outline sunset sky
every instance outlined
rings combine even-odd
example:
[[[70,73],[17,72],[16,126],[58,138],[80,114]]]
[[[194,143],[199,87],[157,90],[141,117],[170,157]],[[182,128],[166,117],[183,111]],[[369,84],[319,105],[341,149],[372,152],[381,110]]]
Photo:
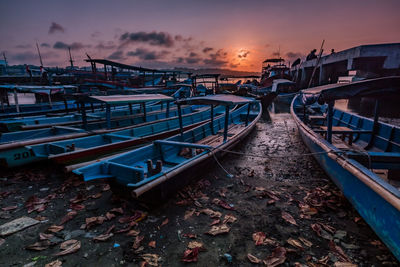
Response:
[[[260,71],[262,61],[268,57],[275,56],[280,50],[280,55],[290,61],[303,56],[314,48],[319,49],[321,42],[325,38],[325,51],[329,52],[333,48],[337,51],[364,44],[400,42],[400,0],[340,0],[334,1],[312,0],[277,0],[273,1],[249,0],[244,1],[232,0],[185,0],[107,1],[103,0],[89,1],[66,1],[52,0],[28,1],[16,0],[10,1],[0,0],[0,52],[5,52],[10,65],[25,63],[39,65],[35,42],[39,44],[45,66],[68,66],[67,46],[71,47],[74,60],[79,66],[88,65],[84,61],[87,52],[92,58],[104,58],[138,66],[157,68],[183,67],[198,68],[212,67],[248,71]]]

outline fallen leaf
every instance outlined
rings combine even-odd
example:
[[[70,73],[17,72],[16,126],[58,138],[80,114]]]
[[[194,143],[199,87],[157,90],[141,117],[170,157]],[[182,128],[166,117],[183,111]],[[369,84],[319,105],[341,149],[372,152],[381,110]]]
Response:
[[[286,249],[282,247],[279,247],[275,248],[271,255],[267,257],[267,259],[263,261],[266,266],[269,267],[274,267],[279,265],[285,262],[286,260]]]
[[[109,211],[115,213],[123,214],[124,212],[122,208],[114,208]]]
[[[306,239],[302,237],[299,237],[299,239],[305,246],[310,247],[313,245],[312,242],[311,242]]]
[[[348,262],[335,262],[334,265],[334,267],[357,267],[358,265]]]
[[[85,195],[81,193],[78,193],[74,198],[70,199],[70,201],[72,204],[76,204],[84,201],[88,199],[89,198]]]
[[[85,205],[81,204],[74,203],[70,204],[70,208],[73,210],[80,211],[85,209]]]
[[[191,209],[193,210],[188,210],[186,211],[184,216],[184,220],[186,220],[193,216],[193,215],[195,211],[195,209]]]
[[[191,241],[190,243],[189,241],[188,247],[189,249],[200,248],[204,248],[204,247],[203,243],[195,241]]]
[[[190,233],[186,233],[184,234],[183,235],[183,236],[191,239],[196,239],[197,237],[197,235],[195,234]]]
[[[102,234],[93,238],[94,241],[105,241],[112,237],[113,235],[113,233],[105,233],[107,234]]]
[[[197,262],[198,260],[199,247],[197,247],[193,249],[186,249],[182,258],[182,261],[185,262]]]
[[[333,234],[335,234],[336,230],[335,228],[326,224],[321,223],[317,223],[320,225],[327,231]]]
[[[64,229],[64,226],[53,225],[51,226],[46,230],[54,233],[55,233],[60,231]]]
[[[234,210],[234,207],[229,204],[226,202],[217,198],[214,198],[212,202],[215,204],[220,206],[225,209],[230,210]]]
[[[169,220],[167,217],[162,223],[160,226],[161,227],[167,224],[168,224]]]
[[[210,209],[202,209],[204,210],[200,210],[200,212],[206,214],[212,218],[219,218],[223,215],[220,212],[214,211]]]
[[[335,253],[339,258],[339,259],[344,261],[345,262],[351,262],[350,258],[348,257],[342,249],[342,248],[338,246],[332,241],[329,242],[329,247],[331,251]]]
[[[52,243],[48,240],[42,240],[44,241],[40,241],[35,243],[31,245],[26,246],[25,249],[31,250],[40,251],[47,249]]]
[[[210,230],[207,232],[206,233],[214,236],[220,234],[227,233],[231,230],[230,229],[226,224],[223,224],[219,226],[212,226]]]
[[[47,217],[41,216],[39,215],[37,216],[33,219],[40,221],[48,220],[47,219]]]
[[[54,235],[52,234],[39,233],[39,239],[42,240],[46,240],[50,239],[54,237]]]
[[[145,263],[151,266],[158,266],[158,262],[160,261],[161,257],[160,257],[156,254],[145,254],[141,255],[142,259],[146,262]],[[143,266],[145,266],[144,264]]]
[[[60,260],[56,260],[54,261],[49,263],[44,266],[46,267],[62,267],[62,262]]]
[[[97,199],[101,197],[102,195],[103,194],[99,192],[99,193],[94,194],[90,196],[90,198],[95,199]]]
[[[135,230],[131,230],[125,235],[130,236],[138,236],[140,232],[141,231]]]
[[[58,224],[62,225],[67,222],[73,219],[77,214],[77,212],[75,211],[70,211],[72,212],[68,212],[67,215],[62,218],[60,223]]]
[[[222,221],[220,219],[216,219],[212,222],[211,222],[210,226],[212,226],[220,223]]]
[[[79,250],[81,246],[81,242],[77,240],[71,239],[72,240],[68,240],[62,243],[61,242],[60,248],[62,251],[55,254],[53,255],[56,256],[60,256],[70,254],[75,252]]]
[[[311,224],[312,231],[313,230],[318,234],[316,235],[321,236],[321,230],[322,230],[320,225],[316,223],[317,224]]]
[[[18,208],[18,206],[14,205],[15,206],[10,206],[2,208],[3,211],[7,211],[14,210]]]
[[[223,220],[224,225],[226,223],[232,223],[238,220],[237,219],[237,218],[231,214],[227,214],[227,216],[226,214]]]
[[[266,234],[262,232],[255,232],[257,233],[253,233],[252,237],[255,242],[255,244],[256,246],[261,245],[263,245],[264,239],[266,238]]]
[[[103,223],[106,219],[104,216],[96,216],[98,217],[94,217],[86,218],[85,221],[87,230],[88,229],[95,225],[99,225]]]
[[[115,216],[116,218],[116,215],[112,213],[108,212],[107,212],[105,216],[107,219],[108,220],[110,220],[114,218]]]
[[[142,240],[144,239],[144,236],[136,236],[134,243],[132,246],[133,249],[138,249]]]
[[[284,211],[282,211],[282,215],[281,215],[283,219],[291,224],[296,225],[297,225],[297,224],[294,218],[288,213]]]
[[[304,249],[300,242],[300,241],[297,240],[292,238],[289,238],[287,241],[289,244],[295,247],[300,249]]]
[[[250,262],[257,264],[261,262],[261,260],[251,254],[247,254],[247,258],[248,258]]]
[[[156,241],[150,241],[148,244],[149,247],[156,248]]]
[[[0,239],[0,246],[4,244],[5,243],[5,239],[1,238]]]

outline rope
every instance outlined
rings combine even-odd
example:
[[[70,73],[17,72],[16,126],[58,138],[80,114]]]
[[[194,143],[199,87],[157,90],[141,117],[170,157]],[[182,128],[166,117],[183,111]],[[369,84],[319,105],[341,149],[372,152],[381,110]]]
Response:
[[[213,156],[216,162],[219,166],[226,174],[229,178],[233,178],[234,176],[234,175],[228,172],[222,165],[218,160],[214,152],[213,155]]]

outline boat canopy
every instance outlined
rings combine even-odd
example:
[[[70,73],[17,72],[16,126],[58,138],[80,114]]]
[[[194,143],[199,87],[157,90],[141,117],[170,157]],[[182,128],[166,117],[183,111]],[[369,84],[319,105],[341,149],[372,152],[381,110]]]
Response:
[[[66,89],[73,89],[73,90],[77,89],[77,86],[70,85],[56,86],[36,86],[16,85],[0,85],[0,90],[8,91],[12,91],[15,90],[18,92],[28,93],[32,93],[46,95],[51,95],[59,93],[64,93]]]
[[[256,102],[256,100],[252,98],[238,96],[234,95],[221,94],[217,94],[215,95],[211,95],[196,97],[189,98],[178,100],[177,101],[178,104],[188,104],[209,105],[222,105],[226,106]]]
[[[322,104],[341,99],[348,99],[354,97],[370,97],[379,98],[380,96],[384,96],[392,94],[400,94],[400,76],[390,76],[381,78],[371,79],[355,82],[347,84],[332,84],[315,87],[311,89],[302,90],[302,100],[303,104],[309,105],[314,103],[318,101],[319,104]]]
[[[132,104],[143,103],[151,101],[153,101],[170,102],[174,100],[174,98],[160,94],[138,94],[136,95],[121,95],[99,96],[88,96],[82,100],[81,99],[82,102],[95,103],[101,103],[109,105],[115,105]]]

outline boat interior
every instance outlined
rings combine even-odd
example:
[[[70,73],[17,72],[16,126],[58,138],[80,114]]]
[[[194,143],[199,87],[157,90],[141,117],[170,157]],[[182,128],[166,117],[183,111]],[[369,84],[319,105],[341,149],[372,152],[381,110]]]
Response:
[[[400,191],[400,127],[394,126],[371,119],[337,109],[334,109],[332,120],[332,144],[338,149],[344,151],[347,157],[355,160],[367,168],[371,170],[383,179],[395,187]],[[327,131],[327,105],[315,105],[304,108],[299,106],[297,110],[298,116],[314,131],[326,139]]]

